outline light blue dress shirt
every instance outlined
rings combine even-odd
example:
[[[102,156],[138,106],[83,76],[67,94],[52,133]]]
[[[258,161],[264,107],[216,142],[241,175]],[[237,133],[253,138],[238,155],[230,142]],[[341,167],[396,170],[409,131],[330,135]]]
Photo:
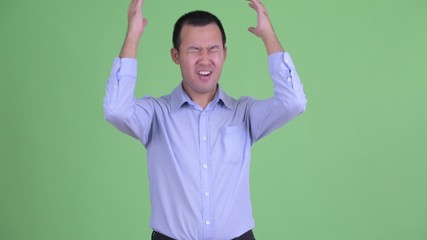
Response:
[[[180,84],[171,94],[159,98],[147,97],[136,99],[134,93],[137,75],[137,61],[133,59],[115,59],[107,86],[106,96],[104,100],[105,118],[119,130],[140,140],[147,150],[148,172],[151,202],[151,227],[156,231],[178,240],[228,240],[239,236],[254,227],[249,187],[249,175],[251,155],[251,145],[274,130],[282,126],[305,110],[306,100],[302,85],[289,54],[285,52],[271,54],[268,58],[270,73],[274,86],[274,96],[265,100],[257,100],[250,97],[242,97],[237,100],[229,96],[219,87],[212,101],[204,109],[190,99]]]

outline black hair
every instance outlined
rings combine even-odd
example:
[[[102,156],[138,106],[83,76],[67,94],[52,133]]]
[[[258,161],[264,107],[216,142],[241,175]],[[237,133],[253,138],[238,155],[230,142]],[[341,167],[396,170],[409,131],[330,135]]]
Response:
[[[200,10],[195,11],[189,12],[181,16],[176,22],[174,26],[173,35],[173,47],[178,50],[181,43],[180,34],[182,29],[184,25],[199,26],[201,27],[214,23],[218,26],[221,32],[223,45],[224,47],[226,43],[226,35],[223,27],[220,20],[216,16],[209,12]]]

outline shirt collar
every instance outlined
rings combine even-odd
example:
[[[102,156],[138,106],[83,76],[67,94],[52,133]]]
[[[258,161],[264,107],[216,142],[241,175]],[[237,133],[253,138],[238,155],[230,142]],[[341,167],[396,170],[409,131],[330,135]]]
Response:
[[[177,110],[183,105],[186,103],[191,104],[192,102],[191,98],[187,95],[185,91],[183,90],[182,83],[181,83],[172,91],[171,96],[171,111],[173,112]],[[222,90],[220,86],[218,86],[218,90],[210,104],[215,104],[221,102],[225,105],[228,109],[233,110],[235,109],[235,101],[227,94]]]
[[[221,100],[228,109],[233,110],[235,109],[235,103],[234,99],[227,94],[218,86],[218,94],[219,100]]]

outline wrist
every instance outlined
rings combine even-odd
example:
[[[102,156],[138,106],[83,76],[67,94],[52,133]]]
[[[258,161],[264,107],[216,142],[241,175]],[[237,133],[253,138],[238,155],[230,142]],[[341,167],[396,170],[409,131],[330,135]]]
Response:
[[[137,51],[140,37],[139,37],[136,35],[134,35],[128,34],[126,37],[119,56],[121,58],[136,58],[137,54]]]
[[[269,30],[265,30],[261,36],[260,37],[264,43],[268,42],[277,41],[277,37],[273,29]]]
[[[274,35],[274,31],[272,34],[263,36],[262,39],[266,48],[267,52],[268,56],[269,55],[276,52],[284,52],[284,50],[279,40],[275,34]]]
[[[130,31],[128,30],[126,34],[125,41],[131,43],[137,43],[135,44],[139,43],[139,41],[142,35],[142,33],[139,33],[134,31]]]

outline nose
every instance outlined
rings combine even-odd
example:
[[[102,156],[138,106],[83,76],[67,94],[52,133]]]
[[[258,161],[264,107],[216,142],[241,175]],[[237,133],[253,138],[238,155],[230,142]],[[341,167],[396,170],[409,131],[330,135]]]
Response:
[[[203,48],[199,53],[199,62],[206,63],[210,62],[210,53],[208,49],[207,48]]]

